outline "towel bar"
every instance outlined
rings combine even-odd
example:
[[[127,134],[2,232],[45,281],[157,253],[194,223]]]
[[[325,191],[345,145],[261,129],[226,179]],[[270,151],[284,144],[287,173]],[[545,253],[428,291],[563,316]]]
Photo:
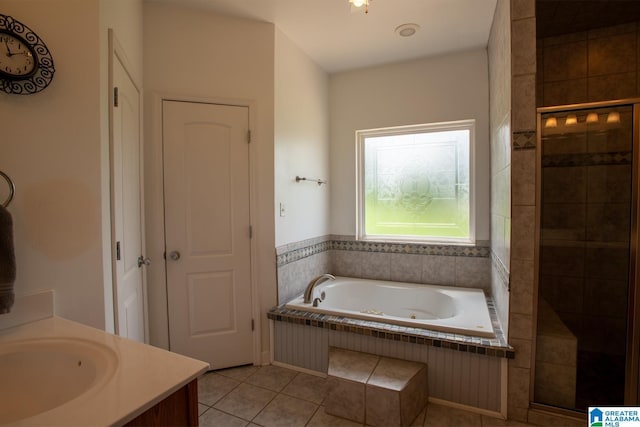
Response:
[[[0,172],[0,176],[2,176],[6,181],[9,187],[10,192],[8,197],[2,204],[3,207],[8,207],[14,196],[15,192],[15,185],[14,183],[8,175],[1,171]]]
[[[318,186],[322,185],[327,183],[327,181],[322,179],[318,179],[308,178],[304,177],[296,176],[296,182],[305,181],[314,182],[318,184]]]

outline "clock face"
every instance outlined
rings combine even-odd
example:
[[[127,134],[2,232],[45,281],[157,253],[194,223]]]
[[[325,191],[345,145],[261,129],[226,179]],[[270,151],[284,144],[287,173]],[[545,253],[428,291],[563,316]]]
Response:
[[[35,54],[29,45],[21,39],[10,34],[0,32],[0,72],[10,77],[23,78],[34,73],[36,67]]]
[[[28,95],[37,93],[48,87],[52,80],[55,72],[53,57],[43,40],[32,30],[24,24],[10,16],[0,14],[0,91],[15,95]]]

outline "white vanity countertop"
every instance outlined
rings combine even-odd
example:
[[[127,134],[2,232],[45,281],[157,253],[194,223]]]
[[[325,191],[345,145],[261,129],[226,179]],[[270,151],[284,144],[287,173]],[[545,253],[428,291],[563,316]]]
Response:
[[[104,426],[121,425],[133,419],[205,372],[210,367],[207,363],[113,335],[100,330],[55,316],[0,331],[0,346],[24,340],[70,338],[92,341],[107,347],[113,351],[117,358],[117,365],[111,377],[101,385],[58,407],[29,418],[23,419],[9,425],[16,426]]]

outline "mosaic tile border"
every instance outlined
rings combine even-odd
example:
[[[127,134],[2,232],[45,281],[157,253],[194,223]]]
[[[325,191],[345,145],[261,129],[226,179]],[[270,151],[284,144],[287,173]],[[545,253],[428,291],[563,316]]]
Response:
[[[393,243],[366,241],[350,241],[332,240],[331,250],[359,251],[366,252],[395,253],[429,255],[452,256],[477,257],[489,257],[490,251],[490,246],[468,246],[446,245],[413,244],[411,243]]]
[[[281,267],[285,265],[299,260],[313,255],[327,251],[331,249],[331,240],[323,242],[314,244],[310,246],[305,247],[280,254],[276,256],[277,264],[278,267]]]
[[[273,308],[267,313],[268,318],[275,321],[281,321],[301,325],[351,333],[396,341],[425,345],[465,352],[510,359],[515,358],[515,350],[507,343],[500,325],[492,298],[487,297],[487,302],[496,338],[492,339],[436,331],[388,324],[379,322],[354,319],[326,314],[287,309],[283,304]]]
[[[512,138],[513,144],[513,150],[535,149],[537,146],[537,135],[536,131],[520,131],[518,132],[513,132]]]
[[[444,245],[435,245],[404,243],[394,243],[367,241],[347,240],[340,240],[332,239],[305,247],[279,254],[277,249],[276,254],[277,267],[281,267],[292,262],[329,250],[353,251],[404,254],[432,255],[464,257],[473,257],[488,258],[492,249],[488,246],[466,246]]]
[[[325,235],[294,242],[286,244],[276,247],[276,255],[281,255],[285,253],[290,252],[301,249],[332,240],[334,238],[330,235]]]
[[[632,151],[623,151],[621,152],[585,153],[548,155],[542,156],[542,167],[584,166],[618,165],[627,165],[632,163]]]

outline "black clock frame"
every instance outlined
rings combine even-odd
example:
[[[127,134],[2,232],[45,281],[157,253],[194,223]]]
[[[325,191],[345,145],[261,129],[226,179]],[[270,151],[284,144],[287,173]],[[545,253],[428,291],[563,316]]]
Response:
[[[10,16],[0,14],[0,34],[7,34],[20,40],[34,55],[35,66],[31,73],[19,76],[8,74],[0,70],[0,89],[6,93],[13,94],[27,95],[39,92],[46,88],[52,80],[55,72],[54,63],[51,53],[40,37],[28,27]]]

